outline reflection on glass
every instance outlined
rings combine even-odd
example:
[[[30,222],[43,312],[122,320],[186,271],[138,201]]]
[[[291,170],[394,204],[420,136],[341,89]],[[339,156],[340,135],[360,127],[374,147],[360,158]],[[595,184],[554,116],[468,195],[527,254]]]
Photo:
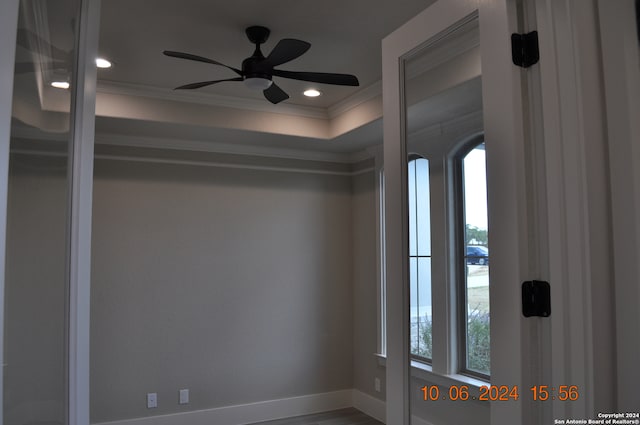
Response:
[[[415,388],[432,387],[437,380],[430,377],[463,373],[474,374],[468,370],[466,359],[467,309],[463,299],[466,294],[465,270],[460,267],[465,262],[463,208],[463,179],[459,171],[461,148],[469,139],[483,132],[479,23],[475,17],[467,17],[464,21],[423,42],[422,46],[403,57],[404,131],[405,149],[408,155],[409,257],[408,261],[410,338],[409,344],[410,360],[410,416],[413,423],[438,423],[446,416],[454,423],[463,423],[464,419],[451,409],[450,401],[425,401],[422,393]],[[416,368],[431,368],[433,375],[414,374]],[[475,264],[468,267],[488,269],[486,265]]]
[[[410,272],[410,306],[411,354],[429,360],[432,356],[432,313],[431,290],[431,234],[429,176],[429,169],[428,160],[424,158],[415,158],[410,161],[408,167],[409,236]]]
[[[465,282],[466,318],[466,370],[484,375],[490,375],[490,322],[489,299],[489,263],[487,207],[486,160],[484,142],[472,149],[463,160],[465,243],[466,247],[465,264],[466,271]]]
[[[68,154],[70,138],[70,90],[61,87],[71,84],[74,41],[74,25],[77,20],[78,2],[74,0],[21,0],[18,26],[10,145],[5,288],[4,345],[5,350],[3,416],[2,421],[6,425],[45,424],[67,424],[67,381],[66,318],[68,290],[66,265],[68,206]]]

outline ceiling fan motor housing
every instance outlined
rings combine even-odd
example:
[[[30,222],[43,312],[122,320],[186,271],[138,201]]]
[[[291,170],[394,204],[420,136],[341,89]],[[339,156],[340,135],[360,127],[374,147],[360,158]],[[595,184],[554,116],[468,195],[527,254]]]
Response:
[[[262,26],[253,26],[246,28],[245,32],[248,38],[252,43],[257,44],[262,44],[266,42],[269,37],[271,31],[267,28]]]
[[[261,78],[271,80],[273,73],[273,67],[264,57],[258,47],[253,56],[252,56],[242,61],[242,74],[245,79],[254,78]]]
[[[253,26],[246,28],[245,32],[249,40],[256,45],[253,55],[242,62],[242,73],[245,80],[250,79],[261,79],[272,80],[273,70],[273,66],[266,60],[260,48],[260,45],[266,42],[270,35],[270,31],[268,28],[261,26]]]

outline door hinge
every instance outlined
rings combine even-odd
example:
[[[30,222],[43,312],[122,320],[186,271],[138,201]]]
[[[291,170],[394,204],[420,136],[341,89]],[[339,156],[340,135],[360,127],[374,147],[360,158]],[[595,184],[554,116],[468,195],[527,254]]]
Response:
[[[522,283],[522,309],[524,317],[531,317],[535,316],[540,317],[546,317],[550,316],[551,312],[550,287],[549,282],[533,280],[534,281],[527,281]]]
[[[539,61],[539,52],[538,35],[537,31],[533,31],[526,34],[519,34],[515,33],[511,35],[512,53],[512,59],[514,64],[523,68],[527,68],[535,64]]]

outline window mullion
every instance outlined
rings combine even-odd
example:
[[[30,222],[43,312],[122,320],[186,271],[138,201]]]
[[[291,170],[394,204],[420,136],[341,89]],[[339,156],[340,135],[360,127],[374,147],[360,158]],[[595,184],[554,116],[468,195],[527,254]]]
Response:
[[[449,374],[449,351],[450,339],[449,332],[451,307],[449,303],[449,274],[447,268],[448,258],[447,251],[448,241],[447,218],[448,211],[447,198],[447,181],[446,177],[447,168],[444,160],[440,158],[436,160],[432,160],[430,164],[431,240],[432,276],[432,321],[433,325],[432,342],[432,371],[441,374]]]

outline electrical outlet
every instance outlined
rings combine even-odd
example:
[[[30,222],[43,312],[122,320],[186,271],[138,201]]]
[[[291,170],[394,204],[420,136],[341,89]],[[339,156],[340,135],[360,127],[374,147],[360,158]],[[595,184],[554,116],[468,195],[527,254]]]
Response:
[[[381,384],[380,379],[376,377],[374,380],[374,387],[376,392],[380,392],[381,390]]]
[[[183,389],[179,390],[179,404],[188,404],[189,402],[189,389]]]
[[[147,393],[147,408],[157,408],[157,393]]]

